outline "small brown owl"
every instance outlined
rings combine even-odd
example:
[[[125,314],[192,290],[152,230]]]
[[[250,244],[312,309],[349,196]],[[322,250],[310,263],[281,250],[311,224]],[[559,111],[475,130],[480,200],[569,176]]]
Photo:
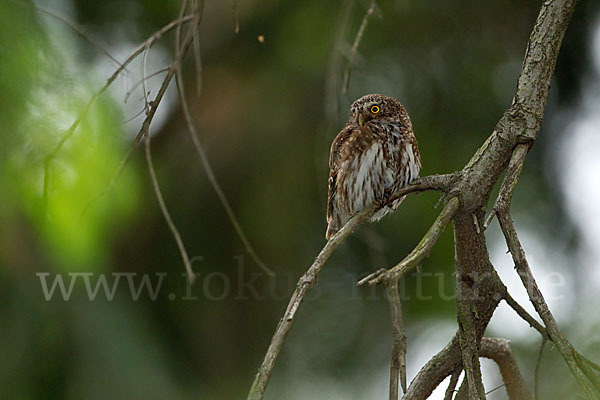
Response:
[[[349,220],[352,215],[376,202],[386,205],[372,217],[370,221],[377,221],[391,211],[396,209],[403,199],[398,199],[391,204],[387,204],[389,198],[399,189],[414,181],[418,177],[421,167],[419,150],[408,113],[398,100],[379,94],[370,94],[357,99],[351,106],[351,115],[346,125],[333,141],[330,152],[329,165],[330,171],[329,180],[326,239],[330,238]]]

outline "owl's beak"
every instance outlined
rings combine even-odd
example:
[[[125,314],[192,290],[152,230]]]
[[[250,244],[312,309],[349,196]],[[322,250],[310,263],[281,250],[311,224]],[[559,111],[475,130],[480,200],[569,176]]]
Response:
[[[363,126],[365,121],[364,117],[362,113],[360,113],[358,118],[358,122],[361,127]]]

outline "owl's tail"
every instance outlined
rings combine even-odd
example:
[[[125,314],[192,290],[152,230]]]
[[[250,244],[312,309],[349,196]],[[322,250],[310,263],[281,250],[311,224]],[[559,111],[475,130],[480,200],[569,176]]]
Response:
[[[378,211],[371,217],[370,222],[376,222],[378,221],[391,212],[395,211],[405,198],[405,196],[402,197],[398,199],[397,199],[393,202],[391,204],[387,205]]]

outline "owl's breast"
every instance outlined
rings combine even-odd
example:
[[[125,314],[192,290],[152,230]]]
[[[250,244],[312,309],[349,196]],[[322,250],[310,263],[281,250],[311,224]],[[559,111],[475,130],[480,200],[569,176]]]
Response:
[[[389,152],[385,149],[385,145],[379,141],[374,141],[362,151],[351,154],[342,161],[338,174],[338,200],[340,208],[348,214],[353,214],[373,204],[374,200],[379,200],[383,198],[384,191],[387,185],[392,185],[393,180],[393,175],[389,168]]]

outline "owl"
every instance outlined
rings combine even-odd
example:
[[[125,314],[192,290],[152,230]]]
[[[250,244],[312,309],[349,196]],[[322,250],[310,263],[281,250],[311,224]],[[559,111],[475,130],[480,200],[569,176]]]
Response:
[[[398,100],[379,94],[370,94],[360,98],[353,103],[350,110],[351,114],[344,128],[335,138],[331,146],[329,162],[330,173],[328,194],[326,239],[332,237],[354,214],[375,203],[383,206],[372,216],[371,222],[376,221],[398,207],[404,197],[389,203],[390,197],[399,189],[417,179],[421,168],[420,155],[417,142],[408,113]]]

